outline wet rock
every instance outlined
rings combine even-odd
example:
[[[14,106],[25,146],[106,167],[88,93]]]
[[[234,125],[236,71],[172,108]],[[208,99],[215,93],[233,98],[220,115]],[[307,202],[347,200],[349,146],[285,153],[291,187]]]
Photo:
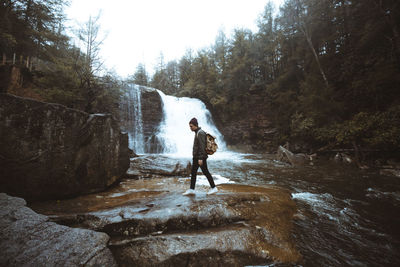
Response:
[[[348,154],[344,153],[337,153],[334,157],[334,161],[340,163],[350,164],[353,163],[353,160]]]
[[[400,169],[388,168],[384,168],[386,169],[382,169],[379,171],[380,175],[391,176],[400,177]]]
[[[116,266],[113,256],[107,246],[109,238],[106,234],[83,229],[75,229],[49,222],[48,217],[36,213],[26,206],[26,202],[20,198],[11,197],[3,193],[0,193],[0,206],[2,207],[0,211],[0,266],[110,266]]]
[[[296,154],[290,151],[284,147],[283,146],[279,146],[277,153],[277,159],[281,161],[286,161],[290,163],[295,166],[298,165],[312,164],[316,157],[316,154],[309,155],[301,153]]]
[[[270,263],[276,261],[292,263],[300,262],[301,257],[291,240],[292,221],[297,209],[288,191],[275,187],[260,187],[231,184],[218,184],[219,192],[215,195],[206,195],[209,186],[197,186],[195,196],[181,196],[189,184],[190,178],[172,178],[134,179],[123,180],[119,186],[101,194],[82,196],[75,199],[63,200],[58,203],[53,201],[33,203],[32,208],[41,213],[50,214],[53,221],[76,227],[93,229],[107,233],[111,238],[110,247],[119,266],[186,266],[229,265],[238,266]]]
[[[162,152],[161,149],[162,146],[154,134],[158,132],[158,128],[163,118],[163,113],[161,97],[160,96],[156,89],[144,86],[140,86],[142,94],[142,108],[143,130],[145,145],[147,153],[158,153]]]
[[[161,98],[156,89],[148,87],[132,84],[128,84],[126,90],[131,90],[136,89],[140,91],[141,102],[140,104],[141,108],[142,124],[144,143],[144,149],[146,153],[158,153],[162,152],[162,146],[157,137],[154,133],[157,133],[159,125],[163,118],[162,103]],[[135,127],[139,127],[139,125],[135,125],[136,120],[132,117],[133,115],[132,111],[138,104],[135,99],[131,99],[127,96],[121,101],[120,112],[121,128],[133,135]]]
[[[123,175],[129,167],[128,137],[120,132],[119,125],[110,115],[100,114],[90,114],[57,104],[47,103],[0,93],[0,187],[6,192],[12,195],[24,197],[28,200],[58,198],[79,194],[102,190],[116,181]]]
[[[271,152],[275,152],[276,146],[273,145],[274,141],[278,132],[272,123],[269,116],[265,112],[265,100],[264,102],[265,95],[262,94],[262,90],[252,90],[252,96],[249,100],[249,107],[251,107],[239,116],[233,116],[234,119],[226,117],[226,112],[215,110],[210,109],[217,123],[217,125],[224,137],[224,139],[229,146],[237,150],[247,152],[256,151],[264,153],[266,151]]]
[[[149,156],[144,156],[138,157],[131,159],[131,163],[130,168],[127,173],[131,177],[151,177],[152,175],[173,176],[188,176],[191,171],[191,165],[190,161],[179,159],[173,159],[159,155]]]
[[[257,230],[236,226],[238,227],[231,227],[221,230],[217,230],[205,231],[200,234],[197,232],[190,232],[152,237],[139,238],[132,241],[127,245],[120,243],[111,244],[111,248],[120,266],[215,266],[239,266],[271,263],[272,259],[267,250],[254,249],[254,235]]]

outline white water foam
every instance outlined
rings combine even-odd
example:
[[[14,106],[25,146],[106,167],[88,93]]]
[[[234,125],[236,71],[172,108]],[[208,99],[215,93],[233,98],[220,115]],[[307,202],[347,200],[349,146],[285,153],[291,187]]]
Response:
[[[336,208],[335,206],[334,199],[332,195],[328,193],[320,194],[316,194],[308,192],[303,192],[299,193],[292,193],[292,198],[306,203],[310,206],[312,210],[318,214],[323,215],[329,218],[330,220],[339,222],[337,215],[340,214],[340,209]]]
[[[377,189],[371,188],[369,188],[365,191],[367,191],[366,196],[369,198],[392,198],[393,200],[400,201],[400,193],[398,192],[383,192]]]
[[[197,99],[184,97],[180,98],[172,96],[166,95],[162,92],[158,90],[162,100],[164,117],[159,129],[158,137],[161,141],[163,145],[165,154],[178,157],[189,158],[192,156],[192,150],[194,134],[189,127],[189,122],[193,117],[197,118],[200,127],[206,132],[216,137],[216,141],[219,147],[218,151],[223,151],[227,149],[222,135],[214,124],[210,113],[203,102]]]
[[[224,184],[230,184],[235,183],[235,182],[229,179],[218,174],[214,174],[212,175],[215,185]],[[196,186],[209,186],[209,183],[205,175],[197,175],[196,184]],[[180,178],[179,181],[183,182],[187,182],[188,178]],[[189,179],[190,181],[190,178]]]

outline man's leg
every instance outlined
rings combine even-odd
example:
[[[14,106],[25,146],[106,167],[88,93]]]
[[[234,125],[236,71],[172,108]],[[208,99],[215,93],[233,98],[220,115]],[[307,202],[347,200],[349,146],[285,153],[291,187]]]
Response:
[[[197,171],[199,167],[198,160],[199,159],[193,159],[193,161],[191,173],[191,182],[190,189],[195,189],[196,180],[197,176]]]
[[[211,188],[215,188],[215,184],[213,178],[208,169],[207,164],[207,160],[205,159],[204,158],[203,163],[200,167],[203,173],[207,178],[210,184]]]

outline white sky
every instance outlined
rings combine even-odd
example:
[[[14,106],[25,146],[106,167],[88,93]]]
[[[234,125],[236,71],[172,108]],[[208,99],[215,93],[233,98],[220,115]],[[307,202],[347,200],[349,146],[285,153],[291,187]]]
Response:
[[[76,24],[87,21],[90,15],[95,16],[101,11],[101,29],[108,34],[102,46],[101,55],[107,68],[112,69],[123,78],[134,73],[139,63],[144,63],[148,72],[153,73],[154,66],[159,62],[160,53],[164,54],[164,63],[173,60],[178,60],[185,54],[186,50],[190,48],[195,52],[202,48],[208,47],[214,43],[217,33],[221,28],[228,37],[235,28],[244,28],[256,31],[257,20],[269,0],[127,0],[71,0],[71,4],[66,11],[68,18]],[[277,8],[285,0],[273,0]]]

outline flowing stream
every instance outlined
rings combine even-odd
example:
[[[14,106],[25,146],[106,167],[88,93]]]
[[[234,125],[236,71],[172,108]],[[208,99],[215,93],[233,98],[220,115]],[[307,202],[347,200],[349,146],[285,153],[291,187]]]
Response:
[[[382,176],[375,170],[360,170],[353,166],[339,165],[333,162],[321,161],[314,166],[294,167],[273,159],[272,155],[226,153],[217,154],[209,157],[208,164],[211,174],[219,180],[245,184],[262,186],[273,185],[288,189],[297,205],[298,211],[294,220],[293,239],[304,258],[303,266],[400,266],[400,179],[395,177]],[[205,178],[200,176],[200,181],[207,185]]]
[[[158,138],[163,141],[164,151],[171,159],[182,158],[190,160],[192,144],[194,135],[189,129],[188,122],[192,117],[196,117],[204,130],[216,136],[221,149],[208,159],[210,172],[219,180],[259,186],[272,185],[280,186],[289,190],[293,199],[297,203],[298,210],[294,223],[292,236],[299,250],[304,258],[303,266],[400,266],[400,179],[395,177],[381,176],[377,170],[359,170],[353,166],[339,165],[332,162],[320,161],[314,166],[294,167],[275,160],[269,155],[241,154],[230,152],[226,150],[223,137],[213,123],[210,112],[206,109],[204,103],[196,99],[167,96],[159,92],[163,101],[164,111],[164,119],[159,128]],[[136,140],[133,147],[139,147]],[[203,181],[201,176],[198,181]]]

